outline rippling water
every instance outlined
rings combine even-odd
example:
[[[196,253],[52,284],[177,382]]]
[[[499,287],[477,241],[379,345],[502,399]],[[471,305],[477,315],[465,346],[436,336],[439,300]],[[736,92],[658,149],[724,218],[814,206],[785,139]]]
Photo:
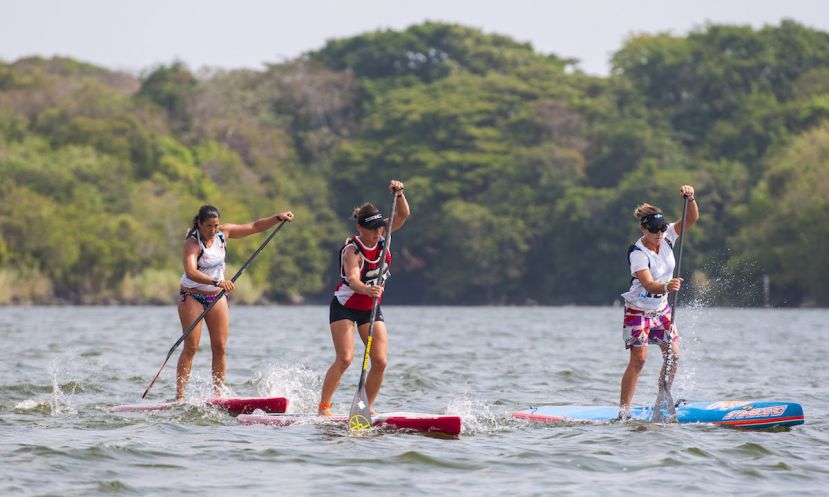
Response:
[[[349,437],[341,427],[301,425],[285,428],[238,425],[232,416],[196,405],[209,395],[209,342],[205,332],[187,398],[192,405],[163,413],[111,414],[112,405],[136,402],[180,331],[174,307],[0,307],[0,495],[76,496],[109,495],[418,495],[486,496],[583,495],[826,495],[829,475],[827,310],[763,310],[683,309],[679,315],[684,354],[673,397],[694,400],[788,400],[803,403],[807,424],[781,432],[751,432],[706,426],[641,424],[543,427],[510,420],[511,412],[534,403],[615,405],[620,377],[628,359],[621,342],[621,310],[612,308],[394,307],[383,308],[390,328],[390,364],[377,409],[461,414],[465,429],[458,439],[388,432],[366,437]],[[232,308],[228,363],[228,386],[236,396],[287,395],[294,413],[314,410],[323,374],[333,356],[325,307],[237,307]],[[641,378],[635,401],[646,405],[654,401],[659,358],[655,348]],[[359,361],[354,362],[335,397],[335,409],[347,412],[359,377]],[[156,400],[169,400],[174,396],[175,353],[150,395]]]

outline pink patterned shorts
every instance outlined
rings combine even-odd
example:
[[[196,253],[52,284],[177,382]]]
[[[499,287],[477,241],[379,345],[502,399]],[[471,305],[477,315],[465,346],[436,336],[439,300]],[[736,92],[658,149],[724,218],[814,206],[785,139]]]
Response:
[[[649,343],[658,344],[664,344],[678,342],[679,336],[675,326],[666,331],[670,324],[672,314],[670,307],[666,304],[660,311],[645,311],[634,309],[626,305],[624,311],[623,337],[626,350],[635,347],[646,347]]]

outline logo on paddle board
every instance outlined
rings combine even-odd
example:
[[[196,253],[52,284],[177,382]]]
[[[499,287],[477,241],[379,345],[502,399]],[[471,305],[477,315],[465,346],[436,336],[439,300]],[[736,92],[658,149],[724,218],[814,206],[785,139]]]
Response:
[[[775,405],[777,406],[772,406],[760,408],[755,408],[729,412],[723,419],[725,420],[750,418],[757,417],[769,417],[782,415],[785,412],[787,405]]]
[[[365,430],[370,428],[370,422],[364,415],[356,414],[349,419],[349,431]]]

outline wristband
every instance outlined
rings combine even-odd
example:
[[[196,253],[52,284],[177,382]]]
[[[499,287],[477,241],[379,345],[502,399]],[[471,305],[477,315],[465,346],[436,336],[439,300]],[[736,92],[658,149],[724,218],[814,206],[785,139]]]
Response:
[[[219,287],[218,286],[220,280],[216,279],[215,279],[212,282],[213,286]]]
[[[664,284],[664,289],[663,293],[665,294],[669,293],[668,290],[668,283],[670,283],[666,281]]]

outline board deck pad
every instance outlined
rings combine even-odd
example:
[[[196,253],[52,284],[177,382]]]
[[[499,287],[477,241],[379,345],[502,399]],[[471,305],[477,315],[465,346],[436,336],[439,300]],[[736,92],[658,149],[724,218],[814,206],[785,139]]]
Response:
[[[239,398],[222,398],[212,399],[206,402],[206,404],[221,408],[226,410],[232,414],[250,414],[257,410],[257,409],[268,413],[284,413],[287,409],[288,403],[288,399],[284,397],[241,397]],[[152,404],[144,403],[119,405],[111,408],[111,412],[139,412],[169,410],[183,404],[175,402],[163,402],[165,403]]]
[[[451,435],[459,435],[462,428],[461,416],[406,412],[392,412],[372,416],[372,426],[381,429],[393,429],[441,433]],[[242,424],[263,424],[279,426],[287,426],[303,423],[328,423],[347,424],[348,420],[347,416],[341,416],[323,417],[311,415],[241,415],[236,419]]]
[[[729,401],[707,402],[688,402],[680,401],[676,408],[676,422],[681,423],[703,423],[748,428],[766,428],[801,425],[805,422],[802,406],[798,403],[779,401]],[[618,406],[540,406],[529,408],[513,413],[513,418],[542,423],[565,423],[572,422],[597,423],[614,421],[620,412]],[[653,413],[653,407],[636,407],[631,410],[631,420],[650,421]]]

